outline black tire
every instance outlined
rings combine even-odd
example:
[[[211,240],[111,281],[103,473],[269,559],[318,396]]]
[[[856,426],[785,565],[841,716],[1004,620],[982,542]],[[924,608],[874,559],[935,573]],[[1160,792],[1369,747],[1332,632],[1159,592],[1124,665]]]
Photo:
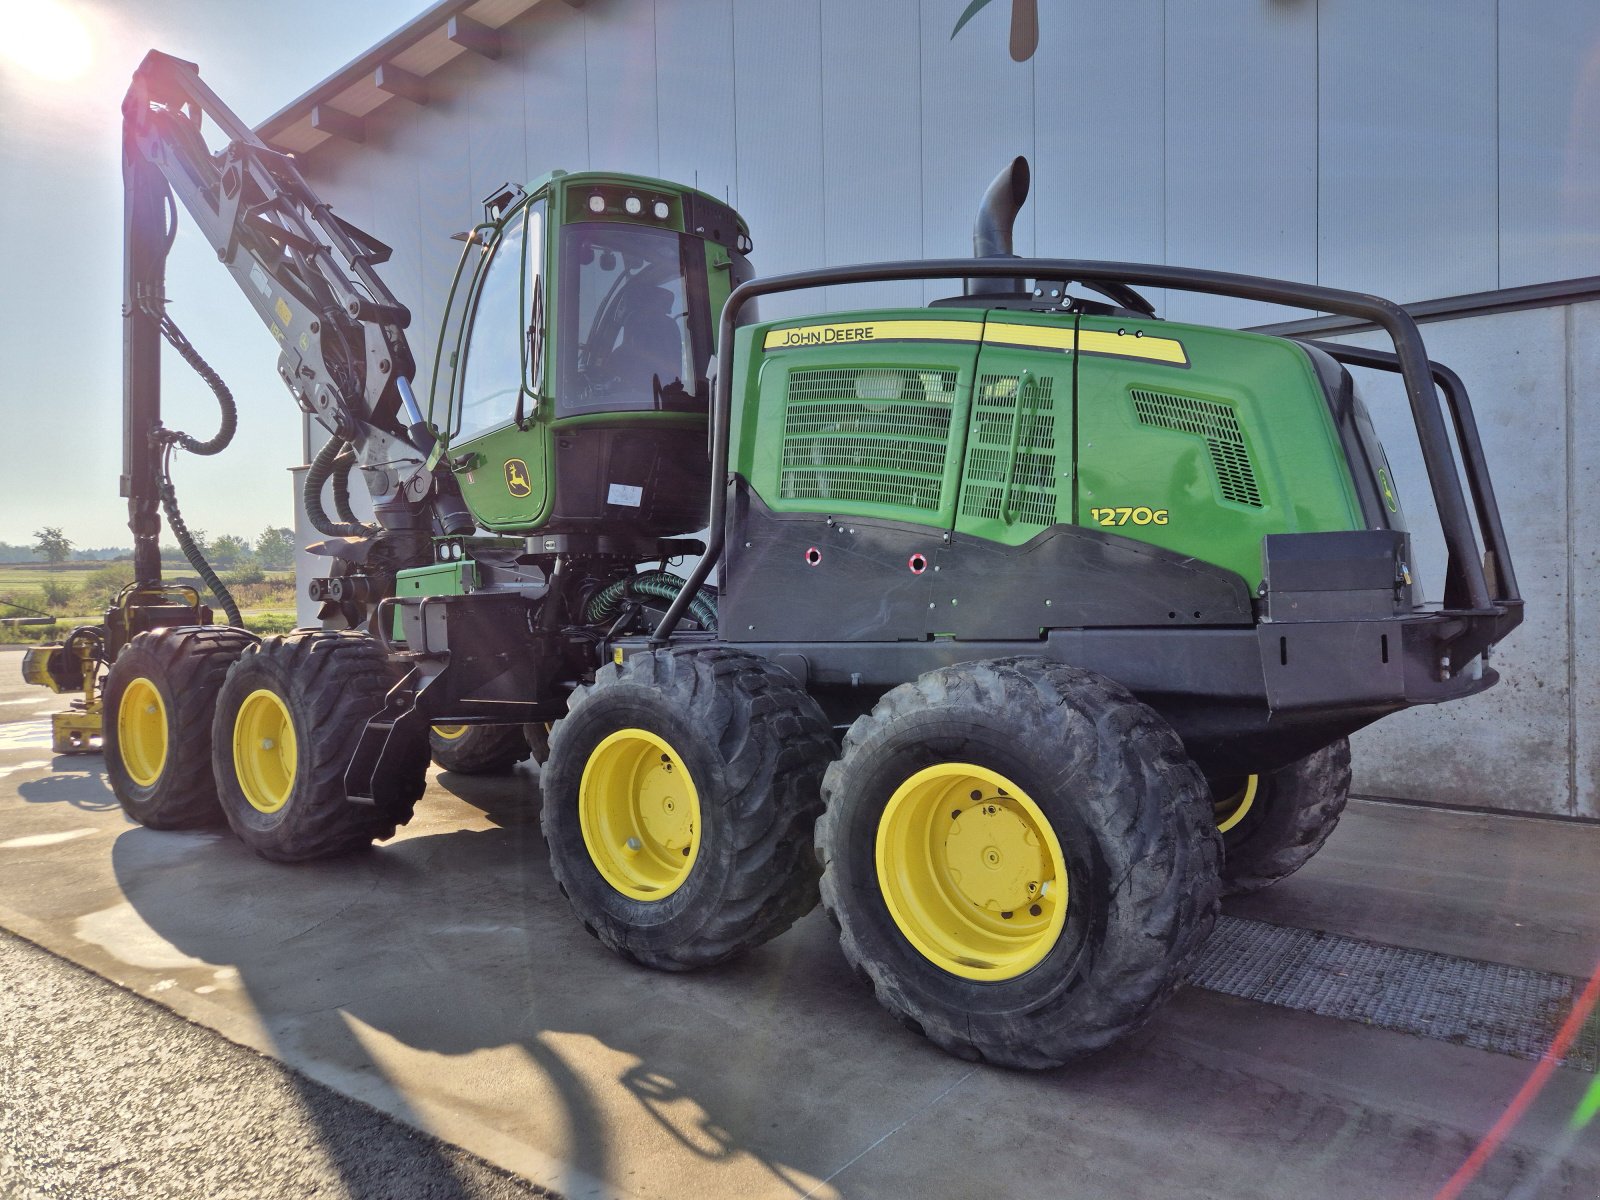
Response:
[[[632,961],[658,969],[681,970],[724,962],[778,935],[816,904],[818,867],[811,850],[812,825],[820,808],[820,778],[835,749],[829,724],[814,701],[779,667],[755,655],[717,648],[645,652],[599,671],[593,685],[573,694],[567,716],[555,725],[542,778],[542,822],[554,876],[583,925],[609,948]],[[688,873],[657,899],[636,899],[609,882],[584,841],[579,792],[592,757],[606,737],[636,729],[659,739],[679,758],[697,792],[700,818]]]
[[[1119,685],[1090,671],[1019,657],[943,668],[894,689],[852,727],[822,786],[826,809],[816,828],[823,904],[839,928],[844,956],[902,1023],[959,1057],[1018,1068],[1051,1068],[1096,1051],[1142,1024],[1180,983],[1211,930],[1218,906],[1220,845],[1204,779],[1167,723]],[[890,911],[876,861],[879,832],[892,799],[905,794],[930,772],[953,763],[1007,779],[1048,823],[1062,853],[1067,897],[1058,933],[1039,933],[1033,962],[993,965],[978,959],[948,959],[991,975],[959,975],[916,946]],[[952,868],[956,822],[1005,808],[1013,793],[997,786],[993,795],[949,793],[928,818],[931,838],[944,832],[940,850],[930,841],[928,878],[958,879],[960,874],[939,875],[938,855]],[[952,912],[983,911],[963,896],[949,906]],[[914,871],[913,853],[896,877]]]
[[[217,703],[213,729],[213,764],[222,811],[235,834],[262,857],[286,863],[328,857],[366,847],[373,841],[392,836],[397,826],[407,822],[426,785],[427,741],[419,737],[409,760],[401,765],[399,786],[377,806],[351,802],[345,793],[344,776],[368,719],[380,711],[393,678],[385,653],[371,637],[352,630],[303,630],[267,639],[230,668]],[[236,758],[235,734],[245,702],[262,690],[272,694],[286,713],[295,738],[295,753],[284,761],[286,783],[281,806],[270,812],[251,804]]]
[[[446,725],[432,726],[429,731],[429,743],[433,762],[443,770],[468,775],[504,773],[531,755],[530,747],[522,724],[455,726]],[[451,735],[458,728],[460,733]]]
[[[151,630],[138,635],[122,649],[108,674],[102,696],[104,755],[109,783],[126,815],[143,826],[161,831],[217,827],[223,823],[211,768],[212,717],[226,671],[258,639],[247,631],[229,626],[199,626]],[[129,727],[122,710],[132,684],[138,697],[141,680],[160,697],[158,712],[164,716],[164,741],[158,773],[151,779],[148,767],[137,772],[146,779],[141,784],[124,759],[122,732]]]
[[[1224,832],[1224,859],[1222,873],[1225,895],[1236,895],[1258,891],[1297,871],[1322,847],[1334,829],[1346,805],[1351,781],[1351,758],[1348,739],[1340,740],[1278,771],[1256,776],[1256,794],[1238,823]],[[1217,806],[1217,817],[1226,820],[1236,792],[1242,800],[1243,780],[1221,784],[1216,791],[1229,793]]]
[[[542,767],[549,757],[550,740],[553,724],[538,722],[530,722],[523,726],[524,738],[528,745],[532,761]]]

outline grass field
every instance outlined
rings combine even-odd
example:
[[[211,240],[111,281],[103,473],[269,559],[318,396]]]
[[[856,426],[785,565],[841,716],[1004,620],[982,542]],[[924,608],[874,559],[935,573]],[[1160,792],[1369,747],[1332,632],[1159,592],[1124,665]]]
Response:
[[[125,562],[70,562],[53,568],[43,563],[0,564],[0,601],[9,600],[28,608],[48,612],[56,618],[54,626],[0,624],[0,644],[53,642],[77,626],[100,624],[104,606],[126,578],[131,577],[131,566]],[[257,632],[282,632],[293,627],[296,599],[293,571],[268,571],[261,582],[229,585],[248,627]],[[163,574],[169,582],[198,584],[187,561],[163,562]],[[30,615],[0,603],[0,619]],[[202,600],[215,604],[202,587]]]

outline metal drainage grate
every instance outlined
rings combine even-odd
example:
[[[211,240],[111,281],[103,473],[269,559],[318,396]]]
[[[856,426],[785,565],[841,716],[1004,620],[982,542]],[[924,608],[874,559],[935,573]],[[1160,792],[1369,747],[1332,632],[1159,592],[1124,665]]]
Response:
[[[1190,979],[1194,985],[1223,994],[1528,1059],[1541,1058],[1584,985],[1583,981],[1557,974],[1364,941],[1332,934],[1222,916]],[[1600,1069],[1600,1020],[1592,1016],[1563,1059],[1563,1065],[1594,1073]]]

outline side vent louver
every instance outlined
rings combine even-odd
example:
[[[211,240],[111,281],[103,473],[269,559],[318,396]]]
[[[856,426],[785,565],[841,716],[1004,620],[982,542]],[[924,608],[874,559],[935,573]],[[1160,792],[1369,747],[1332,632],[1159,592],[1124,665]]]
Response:
[[[1055,413],[1052,402],[1053,379],[1048,376],[1028,379],[1025,385],[1017,375],[987,374],[980,379],[975,398],[961,496],[960,515],[980,519],[1003,519],[1002,503],[1016,522],[1041,526],[1057,524],[1057,467]],[[1016,438],[1014,463],[1011,450],[1019,406],[1024,414]],[[1011,484],[1009,500],[1005,499],[1008,472]]]
[[[1178,395],[1130,389],[1136,415],[1142,424],[1188,434],[1204,440],[1224,498],[1235,503],[1263,508],[1261,492],[1248,454],[1235,410],[1228,404]]]
[[[869,368],[836,368],[794,371],[789,377],[780,470],[780,497],[789,499],[896,505],[927,512],[938,512],[958,376],[952,371]]]

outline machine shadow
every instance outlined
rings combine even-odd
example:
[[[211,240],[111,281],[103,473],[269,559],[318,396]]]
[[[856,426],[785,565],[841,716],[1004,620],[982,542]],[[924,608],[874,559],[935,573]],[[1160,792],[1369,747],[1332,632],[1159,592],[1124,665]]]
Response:
[[[63,804],[88,812],[106,812],[119,809],[119,804],[107,780],[103,759],[97,755],[58,755],[53,757],[48,775],[27,779],[16,785],[16,793],[25,802],[31,804]]]
[[[740,962],[690,975],[663,975],[622,962],[583,932],[551,878],[539,827],[536,771],[521,767],[513,781],[443,774],[419,808],[423,832],[344,859],[292,867],[264,862],[230,839],[180,839],[136,827],[118,837],[113,849],[114,872],[126,898],[143,921],[187,956],[237,972],[237,983],[286,1062],[313,1061],[354,1094],[426,1128],[410,1096],[485,1115],[500,1133],[533,1145],[570,1169],[566,1179],[541,1179],[561,1193],[599,1184],[607,1194],[633,1184],[614,1147],[622,1131],[636,1157],[641,1138],[617,1091],[587,1082],[615,1078],[656,1127],[644,1140],[683,1150],[712,1166],[748,1156],[784,1192],[803,1195],[832,1167],[824,1161],[794,1162],[800,1131],[819,1122],[814,1094],[769,1086],[815,1049],[824,1030],[893,1026],[848,973],[826,924],[813,919]],[[359,1159],[326,1129],[323,1148],[338,1162],[353,1195],[375,1197]],[[488,817],[495,827],[449,830],[451,805],[437,803],[439,786]],[[429,1071],[422,1054],[463,1059],[449,1070]],[[466,1056],[505,1050],[520,1052],[527,1062],[494,1055],[480,1065]],[[381,1063],[367,1046],[391,1040],[399,1046]],[[962,1067],[931,1051],[931,1067]]]

